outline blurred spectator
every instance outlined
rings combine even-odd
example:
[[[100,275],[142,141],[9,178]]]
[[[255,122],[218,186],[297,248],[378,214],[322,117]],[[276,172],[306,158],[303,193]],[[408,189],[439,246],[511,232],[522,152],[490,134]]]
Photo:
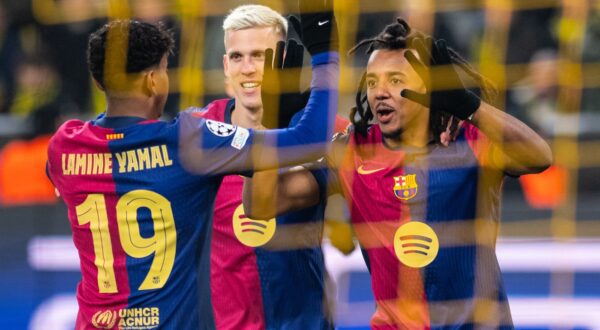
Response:
[[[506,60],[507,64],[522,63],[527,63],[540,49],[557,49],[558,43],[555,28],[556,22],[561,11],[558,8],[553,7],[549,8],[535,9],[515,11],[512,17],[509,36],[509,40],[506,51]]]
[[[96,30],[105,20],[89,20],[83,21],[49,25],[40,25],[39,27],[42,44],[40,47],[48,60],[54,66],[62,84],[60,99],[70,108],[69,112],[90,113],[90,101],[91,81],[87,71],[86,56],[87,39],[90,32]]]
[[[455,11],[437,12],[435,21],[434,34],[436,37],[444,39],[456,50],[460,53],[465,55],[467,59],[475,59],[477,50],[474,46],[478,45],[483,35],[485,24],[485,16],[483,10],[462,10],[460,11]]]
[[[586,34],[584,38],[584,43],[582,53],[584,63],[596,63],[600,61],[600,9],[596,9],[590,13],[586,30]],[[599,115],[600,111],[600,88],[598,88],[596,83],[596,86],[584,89],[582,100],[582,112],[593,112]],[[597,129],[598,121],[589,124],[596,131],[596,135],[600,134]]]
[[[54,68],[48,63],[40,57],[26,57],[18,63],[16,71],[16,90],[14,99],[9,109],[10,114],[24,117],[37,110],[55,102],[58,96],[60,88],[60,81]]]
[[[521,80],[517,82],[515,87],[509,95],[510,99],[509,102],[508,111],[520,118],[533,127],[535,127],[547,135],[552,135],[558,118],[557,112],[558,82],[557,62],[558,56],[556,50],[552,49],[540,49],[532,57],[527,70],[527,76]]]
[[[14,83],[15,74],[14,69],[21,54],[21,50],[18,29],[16,25],[11,23],[9,19],[9,13],[2,3],[0,3],[0,113],[8,112],[8,110],[14,96],[15,82]]]
[[[8,142],[0,152],[0,205],[7,206],[26,204],[55,203],[56,199],[53,187],[45,175],[46,153],[48,144],[51,134],[57,127],[61,110],[65,103],[60,99],[60,82],[56,72],[52,66],[40,57],[26,57],[21,59],[16,69],[16,81],[15,96],[10,108],[10,113],[16,116],[20,116],[29,123],[30,130],[22,132],[19,136],[24,139],[16,139]]]

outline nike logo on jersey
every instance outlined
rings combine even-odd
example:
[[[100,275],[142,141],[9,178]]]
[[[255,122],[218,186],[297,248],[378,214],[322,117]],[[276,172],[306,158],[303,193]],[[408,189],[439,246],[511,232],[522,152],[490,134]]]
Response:
[[[385,169],[386,168],[365,169],[364,165],[360,165],[357,170],[358,173],[362,175],[367,175],[378,172]]]
[[[324,21],[318,21],[318,26],[322,26],[328,23],[329,21],[330,20],[326,20]]]

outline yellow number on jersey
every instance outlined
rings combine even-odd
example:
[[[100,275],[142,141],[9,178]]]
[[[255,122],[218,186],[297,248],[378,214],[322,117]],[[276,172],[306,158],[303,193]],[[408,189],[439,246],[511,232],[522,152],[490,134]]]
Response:
[[[108,220],[105,200],[103,194],[90,194],[83,203],[76,207],[77,218],[79,225],[84,225],[90,222],[90,228],[92,235],[96,265],[98,276],[97,280],[100,293],[116,293],[117,289],[113,265],[114,261],[110,236],[108,225]]]
[[[177,237],[174,219],[170,202],[160,194],[147,190],[134,190],[122,196],[116,206],[116,213],[120,240],[124,250],[130,257],[141,258],[154,254],[153,261],[146,277],[138,289],[145,290],[163,288],[172,270],[175,258]],[[105,200],[103,194],[90,194],[83,203],[76,207],[78,223],[82,225],[89,223],[94,246],[95,262],[98,272],[98,285],[100,293],[113,293],[118,292],[114,271],[114,260],[110,235],[108,225],[108,219]],[[136,212],[141,208],[146,208],[150,210],[154,229],[154,236],[146,238],[141,236]]]
[[[175,224],[170,203],[167,199],[157,193],[146,190],[134,190],[121,197],[116,205],[119,232],[121,243],[125,252],[133,258],[142,258],[154,254],[153,261],[149,273],[138,289],[142,290],[154,289],[163,287],[170,274],[174,264],[176,248],[176,236]],[[137,210],[144,207],[150,210],[154,226],[154,236],[147,238],[142,237],[137,219]]]

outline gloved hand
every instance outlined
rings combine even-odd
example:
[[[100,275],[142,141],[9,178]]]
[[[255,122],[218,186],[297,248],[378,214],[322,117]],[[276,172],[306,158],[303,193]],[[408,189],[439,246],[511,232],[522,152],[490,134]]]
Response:
[[[425,94],[406,89],[401,91],[401,96],[427,107],[432,111],[444,111],[464,120],[468,119],[479,108],[481,101],[479,97],[465,88],[457,73],[451,60],[446,43],[443,39],[435,40],[430,37],[425,38],[416,38],[412,45],[419,55],[422,62],[417,59],[413,52],[409,51],[404,52],[404,56],[409,62],[425,83],[427,89]]]
[[[275,54],[270,48],[266,51],[261,95],[264,113],[263,118],[263,124],[269,128],[280,128],[287,127],[293,115],[297,112],[304,108],[308,100],[309,92],[302,93],[300,85],[301,83],[301,71],[303,63],[304,47],[291,38],[286,42],[282,41],[278,42]]]
[[[338,51],[339,45],[339,41],[336,21],[333,12],[333,0],[299,0],[300,20],[294,16],[290,17],[290,21],[298,33],[301,38],[303,45],[312,56],[319,53],[330,51]]]

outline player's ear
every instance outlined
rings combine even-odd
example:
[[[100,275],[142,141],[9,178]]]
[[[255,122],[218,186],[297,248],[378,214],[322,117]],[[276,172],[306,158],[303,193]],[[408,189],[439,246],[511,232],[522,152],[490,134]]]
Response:
[[[228,75],[228,59],[227,54],[224,54],[223,57],[223,65],[224,73],[227,78]]]

